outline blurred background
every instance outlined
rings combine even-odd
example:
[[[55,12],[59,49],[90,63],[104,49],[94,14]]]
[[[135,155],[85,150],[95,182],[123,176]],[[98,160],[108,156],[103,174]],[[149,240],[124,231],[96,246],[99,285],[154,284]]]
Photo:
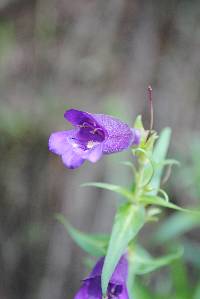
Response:
[[[86,163],[76,171],[65,169],[59,158],[48,151],[48,138],[52,131],[65,130],[70,127],[63,118],[64,111],[72,107],[96,113],[105,113],[115,115],[132,125],[137,114],[142,114],[147,129],[149,122],[149,109],[146,97],[148,83],[152,83],[155,113],[155,129],[159,131],[166,126],[170,126],[173,131],[170,153],[170,157],[178,158],[183,165],[175,170],[166,187],[173,201],[183,206],[198,208],[200,204],[200,133],[200,2],[193,0],[144,1],[140,0],[53,0],[0,0],[0,150],[1,154],[0,175],[0,299],[51,299],[72,298],[87,270],[83,262],[85,256],[54,217],[55,213],[62,212],[75,227],[87,232],[110,232],[116,204],[116,195],[108,192],[91,188],[81,188],[80,184],[89,181],[104,181],[128,185],[131,181],[130,172],[118,162],[127,158],[128,152],[105,157],[95,165]],[[156,256],[157,250],[149,235],[156,235],[157,244],[164,249],[164,242],[173,243],[174,238],[185,246],[185,255],[175,270],[161,270],[144,278],[143,287],[148,289],[147,293],[154,292],[150,298],[174,298],[183,299],[200,298],[200,221],[188,221],[177,215],[166,224],[165,215],[161,218],[167,239],[160,238],[157,223],[142,232],[142,241]],[[143,294],[139,299],[149,298]],[[190,294],[195,287],[195,295]]]

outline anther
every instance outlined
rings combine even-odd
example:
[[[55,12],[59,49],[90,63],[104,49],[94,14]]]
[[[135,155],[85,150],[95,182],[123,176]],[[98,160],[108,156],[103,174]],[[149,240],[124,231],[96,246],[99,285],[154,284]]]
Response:
[[[101,128],[96,128],[93,130],[89,132],[92,134],[96,134],[96,131],[99,135],[104,136],[104,134]]]
[[[78,127],[83,128],[93,128],[92,125],[86,122],[82,122],[84,123],[80,125],[78,125]]]

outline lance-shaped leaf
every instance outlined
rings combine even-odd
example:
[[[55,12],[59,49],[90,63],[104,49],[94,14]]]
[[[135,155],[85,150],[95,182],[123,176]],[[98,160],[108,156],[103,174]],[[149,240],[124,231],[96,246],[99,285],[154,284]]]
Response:
[[[133,200],[133,194],[127,189],[123,187],[117,185],[105,183],[97,182],[89,182],[81,185],[81,186],[86,187],[88,186],[95,187],[111,191],[115,192],[130,200]]]
[[[168,149],[170,141],[171,135],[171,130],[170,128],[166,128],[164,129],[163,129],[156,144],[154,148],[153,155],[153,160],[157,166],[154,170],[154,174],[151,180],[151,186],[154,191],[153,191],[149,194],[156,195],[157,191],[159,188],[162,175],[164,166],[163,162],[166,156]]]
[[[194,296],[193,298],[195,299],[199,299],[200,297],[200,281],[199,281],[195,289]]]
[[[104,295],[107,289],[108,283],[113,272],[121,256],[125,251],[130,241],[134,238],[145,223],[145,212],[144,207],[135,205],[128,203],[124,203],[126,204],[121,205],[118,210],[116,214],[109,244],[108,249],[103,268],[102,273],[102,291]]]
[[[172,209],[188,213],[195,215],[199,217],[200,217],[200,212],[188,209],[182,208],[172,203],[167,201],[161,197],[157,196],[145,195],[140,197],[140,202],[147,205],[156,205]]]
[[[170,265],[170,274],[175,291],[176,289],[176,294],[177,298],[185,299],[192,298],[193,298],[191,284],[188,276],[186,264],[184,260],[183,259],[179,259],[175,261]]]
[[[178,248],[175,252],[168,254],[158,258],[154,258],[146,251],[141,247],[137,246],[135,250],[129,254],[129,264],[132,269],[132,273],[136,274],[137,275],[142,275],[153,271],[161,267],[165,266],[169,264],[173,261],[179,258],[180,258],[183,253],[183,249],[182,247]]]
[[[109,240],[109,236],[105,235],[95,235],[97,234],[90,235],[82,232],[78,230],[71,226],[62,214],[56,214],[56,218],[60,223],[64,225],[65,228],[68,232],[74,241],[84,250],[88,253],[94,256],[99,257],[105,255]]]
[[[180,166],[180,162],[174,159],[166,159],[158,163],[155,162],[156,166],[168,166],[166,165],[174,166],[172,165]]]

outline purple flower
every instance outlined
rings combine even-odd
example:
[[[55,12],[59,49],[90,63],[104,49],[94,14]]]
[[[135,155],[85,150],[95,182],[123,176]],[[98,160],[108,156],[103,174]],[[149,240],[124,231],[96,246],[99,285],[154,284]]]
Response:
[[[100,159],[103,154],[109,154],[122,151],[133,145],[138,145],[140,141],[140,134],[138,130],[129,128],[127,124],[113,117],[102,114],[93,114],[73,109],[71,109],[65,112],[64,116],[74,127],[74,129],[67,131],[63,131],[52,133],[49,139],[49,150],[54,153],[61,156],[65,166],[72,169],[76,168],[82,165],[85,160],[88,160],[93,163]]]
[[[122,256],[119,262],[116,267],[114,272],[109,282],[108,288],[107,291],[106,299],[129,299],[128,292],[126,284],[126,282],[128,275],[128,264],[127,260],[125,256]],[[97,263],[90,274],[89,277],[84,280],[80,289],[76,295],[74,299],[101,299],[103,298],[101,288],[101,276],[104,259],[105,258],[101,258]]]

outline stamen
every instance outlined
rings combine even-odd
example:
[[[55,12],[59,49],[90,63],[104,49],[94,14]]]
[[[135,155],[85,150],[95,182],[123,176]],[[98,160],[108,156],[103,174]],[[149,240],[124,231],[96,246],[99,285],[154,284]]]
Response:
[[[102,134],[102,129],[100,128],[95,128],[94,130],[94,134],[98,131],[100,131]]]
[[[96,128],[93,130],[89,131],[91,134],[95,135],[96,133],[102,137],[104,137],[104,133],[102,129],[100,128]]]
[[[79,125],[78,126],[78,127],[83,128],[93,128],[92,124],[86,123],[88,122],[83,122],[83,124]]]
[[[88,132],[92,134],[93,134],[94,136],[95,132],[94,130]]]
[[[102,130],[100,128],[96,128],[91,131],[90,132],[90,133],[95,134],[98,130]]]

